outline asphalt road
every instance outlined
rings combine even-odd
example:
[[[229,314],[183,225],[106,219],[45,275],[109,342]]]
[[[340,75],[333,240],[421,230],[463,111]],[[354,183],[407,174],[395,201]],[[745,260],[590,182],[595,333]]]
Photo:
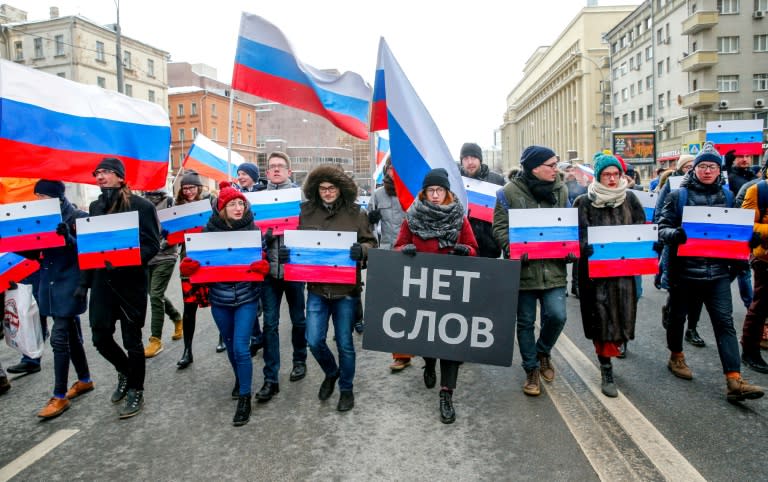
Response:
[[[316,399],[323,374],[310,355],[307,379],[290,383],[290,322],[283,304],[281,332],[282,361],[280,393],[268,404],[255,404],[250,423],[237,429],[230,424],[237,403],[229,398],[234,378],[225,354],[215,354],[217,333],[208,309],[200,310],[192,366],[181,372],[174,367],[183,350],[182,341],[170,341],[172,325],[167,323],[164,332],[165,351],[148,361],[144,411],[130,420],[120,420],[109,398],[116,379],[114,371],[93,348],[86,328],[87,351],[96,390],[74,401],[71,409],[56,419],[41,422],[35,415],[50,396],[53,378],[51,349],[47,346],[41,373],[13,378],[11,391],[0,398],[0,480],[16,475],[14,480],[202,480],[207,479],[246,480],[449,480],[767,480],[765,451],[768,446],[768,398],[734,405],[725,402],[725,385],[708,317],[704,313],[699,331],[709,343],[704,349],[685,346],[694,381],[675,379],[666,368],[667,352],[658,313],[665,296],[646,279],[644,297],[640,300],[637,339],[629,344],[629,357],[614,362],[620,398],[608,399],[599,393],[599,372],[591,343],[583,337],[576,298],[567,298],[569,322],[553,356],[558,375],[539,398],[526,397],[521,390],[524,378],[516,348],[512,368],[466,364],[461,367],[455,400],[457,422],[449,426],[439,422],[438,391],[424,388],[420,360],[399,374],[389,374],[390,355],[362,350],[360,335],[354,335],[357,350],[356,405],[350,413],[336,412],[337,391],[326,403]],[[4,345],[0,350],[0,360],[5,367],[18,361],[18,356]],[[260,353],[255,359],[254,391],[261,387],[263,362]],[[768,376],[743,369],[745,379],[768,386]],[[178,280],[173,280],[168,294],[175,302],[180,300]],[[739,330],[745,310],[737,305],[734,315]]]

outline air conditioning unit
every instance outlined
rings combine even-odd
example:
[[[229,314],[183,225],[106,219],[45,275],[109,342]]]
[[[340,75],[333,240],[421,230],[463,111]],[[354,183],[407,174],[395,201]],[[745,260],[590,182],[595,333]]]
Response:
[[[726,100],[721,100],[719,103],[719,109],[727,109],[729,105],[729,102]]]
[[[757,99],[756,99],[754,103],[754,107],[759,108],[764,108],[765,106],[765,100],[761,98]]]
[[[765,13],[766,12],[760,11],[754,11],[753,14],[753,18],[757,19],[761,19],[764,17]]]

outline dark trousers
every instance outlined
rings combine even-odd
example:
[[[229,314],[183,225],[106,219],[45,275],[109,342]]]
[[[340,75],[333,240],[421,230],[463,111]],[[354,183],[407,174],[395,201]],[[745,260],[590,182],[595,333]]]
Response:
[[[183,337],[185,349],[191,349],[196,325],[196,315],[198,307],[198,302],[185,302],[183,309]]]
[[[455,389],[456,387],[460,362],[442,359],[440,359],[440,385],[451,390]],[[425,358],[426,366],[434,371],[436,364],[436,358]]]
[[[60,317],[54,316],[50,339],[53,353],[54,365],[54,396],[64,397],[68,388],[68,377],[70,360],[74,366],[79,380],[90,380],[90,375],[87,360],[83,345],[83,340],[80,321],[80,317]]]
[[[161,339],[164,320],[166,314],[172,321],[176,321],[182,318],[178,311],[173,305],[171,301],[165,295],[170,280],[175,266],[175,260],[149,266],[149,298],[151,310],[151,336]]]
[[[742,345],[745,353],[754,354],[759,353],[760,349],[760,341],[762,337],[763,328],[768,317],[768,263],[760,260],[754,260],[752,263],[752,268],[754,272],[754,283],[753,298],[747,312],[743,326],[742,337]]]
[[[740,360],[738,344],[732,316],[732,299],[730,287],[731,283],[727,277],[718,279],[702,281],[683,280],[676,286],[670,288],[669,324],[667,330],[667,342],[670,352],[682,352],[685,319],[692,306],[699,306],[703,303],[710,317],[717,344],[718,351],[724,372],[740,372]]]
[[[96,300],[91,299],[90,320],[94,345],[102,356],[114,366],[118,372],[128,377],[127,385],[129,389],[143,390],[145,375],[145,364],[144,347],[142,341],[142,329],[146,313],[146,302],[138,309],[121,305],[114,295],[111,299],[102,300],[108,306],[103,306],[98,310],[94,310],[93,306]],[[114,338],[115,330],[119,319],[124,350],[118,345]]]
[[[291,336],[293,351],[293,362],[305,363],[307,358],[306,323],[305,309],[304,282],[294,282],[267,276],[262,285],[261,295],[264,317],[264,375],[265,381],[278,382],[280,365],[279,336],[280,307],[284,293],[288,306],[292,327]]]

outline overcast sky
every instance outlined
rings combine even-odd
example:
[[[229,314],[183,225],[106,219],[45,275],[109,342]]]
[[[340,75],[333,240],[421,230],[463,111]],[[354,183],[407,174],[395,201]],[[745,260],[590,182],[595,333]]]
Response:
[[[301,61],[315,67],[354,71],[373,84],[379,38],[383,36],[438,126],[451,152],[457,157],[461,144],[466,141],[476,142],[485,148],[493,145],[493,131],[501,125],[507,95],[521,78],[525,62],[538,46],[552,44],[560,33],[586,4],[586,0],[463,0],[393,0],[374,2],[347,0],[218,0],[213,2],[170,0],[122,0],[119,5],[123,34],[170,52],[172,61],[209,64],[217,69],[219,81],[230,82],[241,11],[247,11],[261,16],[283,30]],[[61,16],[79,14],[101,24],[115,23],[115,0],[4,0],[10,5],[27,10],[30,21],[48,18],[50,6],[59,6]],[[600,4],[638,4],[639,0],[603,0]]]

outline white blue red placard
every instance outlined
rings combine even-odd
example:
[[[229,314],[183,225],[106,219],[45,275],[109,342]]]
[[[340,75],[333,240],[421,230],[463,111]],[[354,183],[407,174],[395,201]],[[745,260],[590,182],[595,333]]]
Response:
[[[185,235],[186,252],[188,257],[199,262],[201,266],[190,278],[191,283],[227,282],[244,281],[262,281],[264,275],[250,271],[250,264],[262,259],[262,244],[260,230],[251,231],[236,231],[201,233],[190,233]]]
[[[658,241],[658,226],[654,224],[636,224],[632,225],[604,226],[588,227],[588,241],[594,251],[588,262],[589,278],[596,278],[656,274],[658,270],[658,256],[653,247],[654,243]]]
[[[0,205],[0,251],[11,252],[65,246],[65,238],[55,233],[58,225],[62,220],[59,199],[45,199],[43,200],[20,202]]]
[[[725,155],[729,150],[734,150],[736,155],[752,156],[753,155],[762,155],[763,151],[763,119],[749,119],[745,120],[711,121],[706,123],[706,141],[714,144],[714,146],[721,155]]]
[[[545,259],[564,258],[569,254],[579,255],[578,218],[577,208],[537,208],[533,209],[509,209],[509,242],[511,259],[519,259],[523,253],[527,253],[529,259]]]
[[[682,226],[686,233],[687,241],[678,247],[678,256],[686,256],[748,260],[750,252],[748,243],[752,236],[754,224],[754,211],[745,209],[702,206],[685,206],[682,219]]]
[[[184,233],[201,232],[212,214],[212,208],[210,200],[203,200],[183,204],[160,210],[158,210],[158,217],[161,223],[161,228],[169,233],[166,239],[169,245],[180,244],[184,242]]]
[[[253,211],[255,224],[264,232],[271,228],[273,235],[281,235],[286,229],[296,229],[300,212],[301,196],[301,188],[283,189],[244,193],[250,204]]]
[[[654,192],[638,191],[632,190],[631,192],[637,197],[643,207],[647,223],[651,223],[654,219],[655,209],[656,203],[658,199],[658,193]]]
[[[345,284],[355,284],[357,280],[357,263],[350,258],[350,248],[357,240],[357,232],[301,230],[289,230],[284,233],[284,243],[290,250],[290,261],[284,265],[284,280],[289,281],[300,281],[320,283]]]
[[[685,176],[680,175],[682,176],[671,176],[667,179],[667,183],[669,183],[670,187],[670,191],[675,190],[680,188],[682,181]]]
[[[468,204],[468,217],[481,220],[489,223],[493,223],[493,216],[496,200],[496,192],[502,187],[498,185],[480,180],[462,176],[462,180],[467,194]]]
[[[0,292],[6,291],[10,286],[12,282],[16,283],[20,282],[39,269],[39,262],[25,258],[18,254],[5,252],[7,253],[0,253]]]
[[[105,268],[107,260],[114,267],[141,265],[139,234],[139,219],[137,210],[128,212],[76,219],[78,258],[80,269],[84,270]]]

